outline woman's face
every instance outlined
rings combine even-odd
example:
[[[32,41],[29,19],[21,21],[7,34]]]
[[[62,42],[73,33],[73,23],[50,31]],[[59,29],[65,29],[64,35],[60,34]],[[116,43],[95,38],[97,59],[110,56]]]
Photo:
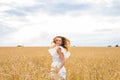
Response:
[[[62,44],[62,39],[61,38],[57,38],[55,39],[55,43],[57,46],[61,46]]]

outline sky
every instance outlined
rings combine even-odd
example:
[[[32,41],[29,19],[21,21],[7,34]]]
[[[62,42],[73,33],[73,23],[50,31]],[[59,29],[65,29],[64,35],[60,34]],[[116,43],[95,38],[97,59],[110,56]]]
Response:
[[[74,46],[105,46],[112,45],[110,46],[120,45],[120,0],[0,0],[0,46],[15,46],[19,45],[30,46],[50,46],[53,38],[58,35],[66,37],[71,40],[71,45]]]

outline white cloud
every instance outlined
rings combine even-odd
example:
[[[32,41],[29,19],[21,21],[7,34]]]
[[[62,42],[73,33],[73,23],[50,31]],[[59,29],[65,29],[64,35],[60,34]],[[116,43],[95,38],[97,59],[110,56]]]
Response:
[[[94,31],[96,29],[111,28],[116,28],[120,26],[118,25],[120,20],[120,17],[106,17],[98,16],[100,17],[96,16],[85,15],[79,16],[71,16],[71,14],[67,13],[64,15],[60,15],[54,16],[46,14],[47,13],[36,12],[35,14],[31,15],[29,15],[26,17],[30,24],[31,23],[33,26],[38,27],[42,27],[41,31],[44,31],[52,33],[52,32],[56,33],[60,32],[62,33],[66,32],[71,33],[85,33]],[[80,29],[77,29],[78,28]],[[58,30],[60,31],[57,31]]]
[[[73,39],[76,38],[73,43],[77,44],[74,42],[78,40],[84,41],[89,38],[85,38],[84,36],[80,36],[86,39],[81,39],[76,36],[79,36],[81,34],[87,34],[87,36],[85,35],[87,37],[94,31],[98,29],[98,30],[106,28],[107,29],[109,29],[119,28],[119,24],[120,18],[110,17],[105,17],[99,16],[101,17],[85,15],[79,16],[72,16],[68,14],[64,15],[59,15],[55,16],[49,15],[43,12],[34,12],[36,13],[28,14],[27,15],[24,21],[20,20],[23,19],[22,17],[18,19],[15,17],[11,18],[14,20],[9,20],[5,23],[10,27],[18,28],[17,29],[15,32],[11,33],[10,34],[6,36],[6,40],[4,40],[4,44],[6,42],[15,43],[13,44],[22,43],[26,45],[48,45],[45,43],[49,43],[50,42],[50,38],[48,41],[48,36],[52,35],[53,38],[53,34],[58,35],[64,35],[68,37],[73,34],[79,34],[74,37],[73,38]],[[91,35],[89,36],[91,36],[90,40],[93,40],[89,43],[88,41],[86,44],[87,45],[91,44],[96,41],[96,40],[93,39],[98,37],[97,36]],[[46,34],[46,36],[44,37],[40,37],[44,35],[44,34]],[[106,36],[103,38],[107,38],[111,36]],[[9,26],[10,23],[13,26]],[[106,34],[106,33],[104,34],[109,35],[108,33]],[[101,39],[97,40],[98,42]],[[71,39],[72,41],[72,37],[70,37]],[[116,31],[118,29],[114,30]]]
[[[0,5],[0,9],[1,7],[0,12],[5,11],[11,9],[10,6],[2,5]]]
[[[77,45],[100,45],[99,41],[104,41],[109,39],[114,40],[119,35],[116,36],[116,34],[119,34],[120,17],[118,15],[117,17],[113,16],[98,15],[99,10],[101,14],[103,10],[103,8],[102,6],[107,4],[108,7],[111,7],[113,3],[111,2],[114,0],[110,0],[110,2],[107,0],[101,1],[103,0],[95,0],[97,1],[91,0],[74,0],[68,1],[60,0],[62,1],[52,0],[50,3],[48,0],[38,3],[40,1],[34,0],[27,1],[29,0],[21,1],[14,0],[10,1],[5,1],[1,0],[0,3],[5,3],[2,5],[0,5],[2,8],[0,14],[0,24],[8,27],[5,28],[12,28],[13,32],[9,32],[5,35],[4,36],[0,35],[2,38],[0,41],[0,45],[16,45],[22,43],[20,44],[29,45],[48,45],[53,37],[56,35],[61,35],[65,36],[69,38],[73,41],[73,46],[74,44]],[[50,14],[49,9],[50,5],[46,5],[47,9],[48,10],[35,10],[34,12],[20,11],[25,13],[25,15],[23,16],[19,16],[14,15],[15,13],[11,15],[10,14],[5,12],[7,10],[14,9],[14,7],[16,11],[17,7],[22,7],[24,10],[24,7],[29,6],[34,6],[37,4],[48,4],[53,3],[51,2],[56,3],[63,2],[72,4],[81,4],[85,3],[87,4],[89,3],[90,5],[95,4],[88,10],[69,10],[62,14]],[[105,43],[101,43],[101,45],[105,44],[106,45]],[[94,11],[95,9],[95,12],[91,12]],[[98,6],[98,7],[96,6],[97,4]],[[97,37],[100,36],[100,38]],[[101,36],[104,35],[106,36]],[[80,44],[79,43],[80,40]]]
[[[98,6],[99,5],[104,6],[102,5],[110,7],[111,5],[112,7],[112,2],[115,0],[51,0],[51,2],[56,3],[64,3],[77,4],[86,4],[97,5]],[[46,1],[49,2],[49,0]]]
[[[26,0],[22,1],[18,0],[0,0],[0,3],[2,3],[6,5],[10,5],[15,7],[20,6],[31,6],[36,4],[36,0]],[[14,4],[14,5],[13,6],[13,4]]]

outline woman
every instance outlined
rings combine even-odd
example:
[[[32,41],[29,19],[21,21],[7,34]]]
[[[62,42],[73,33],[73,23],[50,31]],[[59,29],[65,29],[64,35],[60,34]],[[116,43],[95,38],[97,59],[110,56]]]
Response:
[[[64,66],[66,60],[70,55],[70,51],[69,53],[68,49],[70,45],[70,41],[66,38],[62,36],[55,36],[57,37],[53,38],[53,42],[51,43],[55,43],[54,44],[51,49],[48,50],[52,57],[53,62],[52,62],[51,66],[51,70],[50,74],[51,80],[66,80],[66,70]]]

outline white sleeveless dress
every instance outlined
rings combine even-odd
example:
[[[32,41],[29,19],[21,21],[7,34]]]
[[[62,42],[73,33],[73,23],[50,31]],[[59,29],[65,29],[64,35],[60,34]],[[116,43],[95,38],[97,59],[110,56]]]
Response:
[[[61,48],[61,51],[64,55],[65,60],[70,56],[70,52],[68,51],[69,52],[65,52],[64,48],[61,46],[56,46],[56,47],[49,49],[48,50],[50,54],[52,57],[52,61],[53,61],[51,65],[51,70],[50,75],[53,76],[55,75],[54,71],[54,67],[59,67],[61,64],[61,60],[58,54],[57,53],[57,48]],[[66,80],[66,70],[64,66],[59,70],[58,75],[60,76],[58,80],[62,80],[61,77],[65,80]]]

